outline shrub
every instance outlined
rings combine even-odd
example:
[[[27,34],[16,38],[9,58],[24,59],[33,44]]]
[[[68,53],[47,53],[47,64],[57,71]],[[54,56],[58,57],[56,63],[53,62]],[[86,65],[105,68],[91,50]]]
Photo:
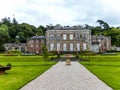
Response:
[[[16,56],[21,55],[21,51],[16,50],[12,50],[7,52],[3,55],[6,56]]]
[[[9,63],[8,62],[6,66],[11,66],[9,67],[13,66]]]

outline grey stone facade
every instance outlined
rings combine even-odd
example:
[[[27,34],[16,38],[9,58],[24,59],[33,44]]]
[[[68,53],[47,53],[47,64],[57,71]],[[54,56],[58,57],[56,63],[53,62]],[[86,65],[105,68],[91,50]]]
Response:
[[[90,38],[93,38],[91,39],[92,45],[91,43],[91,48],[93,52],[105,52],[111,50],[111,37],[107,36],[100,35],[98,36],[94,35]]]
[[[5,43],[4,46],[6,51],[13,50],[18,50],[23,52],[27,50],[27,46],[26,43]]]
[[[62,30],[57,30],[59,29],[53,30],[55,29],[51,30],[47,30],[46,33],[46,44],[49,51],[55,50],[56,51],[79,51],[83,50],[84,51],[90,51],[91,49],[91,30],[87,29],[80,29],[78,28],[74,30],[75,29],[73,28],[72,28],[73,30],[72,30],[68,28],[64,29],[62,27]]]

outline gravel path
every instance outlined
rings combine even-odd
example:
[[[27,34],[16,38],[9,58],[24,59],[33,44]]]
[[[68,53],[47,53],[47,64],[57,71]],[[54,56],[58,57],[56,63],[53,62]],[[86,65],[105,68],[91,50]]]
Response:
[[[55,65],[43,74],[34,80],[32,81],[22,88],[20,89],[23,90],[112,90],[112,88],[111,88],[104,83],[91,73],[84,67],[80,64],[77,62],[71,62],[71,65],[66,67],[65,62],[59,62],[59,63]]]

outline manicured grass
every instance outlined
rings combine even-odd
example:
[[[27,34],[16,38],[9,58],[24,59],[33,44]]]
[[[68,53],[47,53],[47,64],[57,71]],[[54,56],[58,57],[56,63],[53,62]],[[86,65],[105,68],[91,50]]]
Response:
[[[8,57],[4,56],[2,57],[0,57],[0,64],[5,65],[8,63],[11,63],[12,65],[12,69],[7,71],[6,70],[6,74],[0,75],[0,90],[17,90],[19,89],[24,85],[38,76],[44,72],[48,69],[53,65],[56,63],[54,62],[50,62],[46,63],[46,66],[45,63],[43,61],[42,57],[38,56],[6,56]]]
[[[120,56],[93,56],[89,57],[85,57],[83,58],[90,59],[90,63],[89,61],[87,62],[81,62],[81,64],[82,64],[93,73],[99,78],[115,90],[120,90]]]

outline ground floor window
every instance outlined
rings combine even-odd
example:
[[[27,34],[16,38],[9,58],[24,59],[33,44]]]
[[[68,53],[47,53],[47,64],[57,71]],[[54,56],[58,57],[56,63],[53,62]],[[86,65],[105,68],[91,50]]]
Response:
[[[80,51],[80,44],[78,43],[77,42],[76,47],[77,51]]]
[[[86,47],[86,43],[83,43],[83,50],[84,50],[88,49]]]
[[[73,43],[70,43],[70,51],[73,51]]]
[[[54,43],[50,44],[50,51],[54,50],[54,44],[52,44]]]
[[[67,51],[67,44],[65,42],[63,45],[63,51]]]
[[[60,49],[60,44],[58,42],[57,47],[57,51],[61,50]]]

